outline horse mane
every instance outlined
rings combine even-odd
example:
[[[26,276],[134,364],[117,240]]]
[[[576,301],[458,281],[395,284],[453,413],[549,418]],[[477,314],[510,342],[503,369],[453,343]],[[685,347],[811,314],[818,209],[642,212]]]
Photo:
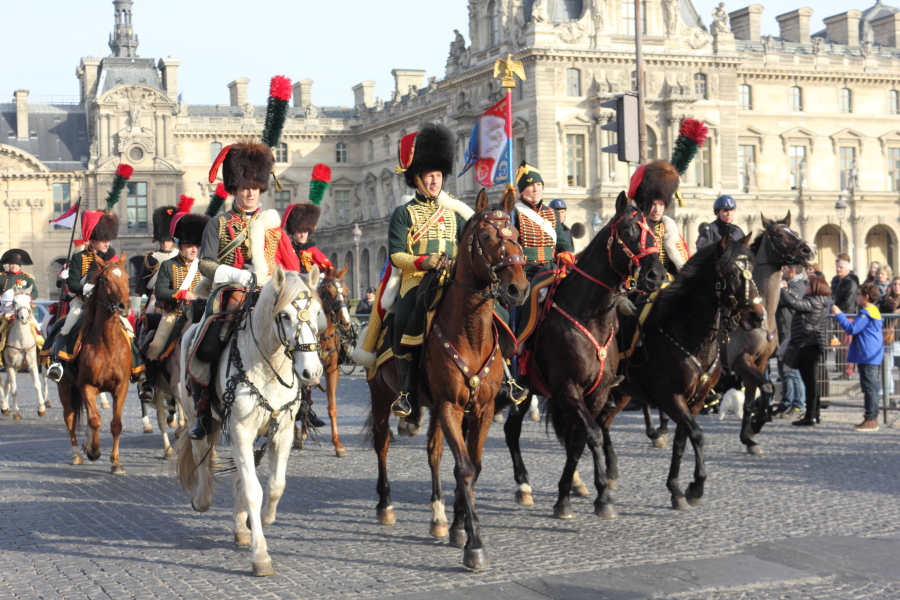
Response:
[[[651,312],[651,320],[655,323],[669,323],[684,316],[685,312],[691,312],[692,308],[684,306],[684,302],[695,303],[697,297],[703,293],[701,288],[708,279],[715,277],[715,264],[724,266],[733,264],[740,257],[748,258],[751,265],[755,264],[755,254],[740,241],[731,240],[729,246],[718,256],[716,250],[720,247],[718,243],[708,245],[698,250],[687,262],[671,284],[660,293]]]
[[[120,264],[111,262],[100,270],[95,272],[88,282],[94,284],[95,286],[91,294],[85,296],[83,307],[83,317],[81,329],[84,339],[94,342],[102,335],[103,328],[99,326],[104,319],[97,317],[97,304],[101,302],[105,304],[109,304],[109,295],[104,286],[99,285],[100,276],[110,267],[119,267],[125,274],[127,283],[127,271]],[[109,312],[103,307],[103,311]]]
[[[271,281],[264,286],[259,299],[258,304],[274,306],[269,316],[279,313],[283,310],[304,291],[311,293],[314,300],[321,303],[318,293],[297,273],[292,271],[285,271],[285,283],[280,293],[276,292],[274,285],[271,285]]]
[[[764,230],[758,234],[749,247],[751,252],[756,256],[759,252],[761,247],[762,241],[767,231],[768,230]]]

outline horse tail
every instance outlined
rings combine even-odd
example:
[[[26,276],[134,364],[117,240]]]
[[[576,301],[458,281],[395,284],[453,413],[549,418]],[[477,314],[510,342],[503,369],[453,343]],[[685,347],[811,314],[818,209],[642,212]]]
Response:
[[[546,426],[548,433],[551,426],[559,443],[565,446],[566,413],[558,402],[554,402],[550,397],[546,402],[545,418]]]
[[[195,460],[191,438],[184,432],[178,437],[174,445],[177,458],[172,467],[174,474],[178,479],[183,490],[192,500],[201,482],[199,477],[205,477],[205,487],[210,490],[211,496],[216,477],[212,466],[211,455],[216,445],[221,430],[218,421],[213,421],[212,431],[207,435],[206,439],[209,449],[201,459],[199,463]]]
[[[83,398],[79,390],[77,385],[67,383],[63,383],[70,386],[70,406],[73,416],[73,422],[72,431],[76,430],[80,422],[82,417],[86,411]]]

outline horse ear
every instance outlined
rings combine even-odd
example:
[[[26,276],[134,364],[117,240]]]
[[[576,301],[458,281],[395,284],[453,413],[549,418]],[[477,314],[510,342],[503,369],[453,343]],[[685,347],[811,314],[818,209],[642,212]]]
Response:
[[[514,209],[517,198],[516,193],[514,188],[508,188],[506,192],[503,197],[502,204],[504,211],[511,215]]]
[[[125,267],[127,263],[127,257],[126,252],[123,251],[119,256],[117,262],[120,266]]]
[[[318,265],[313,265],[308,275],[308,283],[312,289],[317,289],[321,275]]]
[[[337,278],[340,279],[344,279],[349,268],[349,264],[345,264],[342,270],[337,273]]]
[[[761,221],[765,229],[769,229],[773,223],[773,221],[767,218],[761,213]]]
[[[479,213],[486,209],[488,205],[488,196],[486,191],[483,187],[479,193],[478,193],[476,201],[475,210],[476,213]]]
[[[617,198],[615,206],[616,212],[616,216],[621,215],[624,211],[628,201],[626,193],[622,191]]]
[[[719,243],[717,249],[718,253],[721,253],[728,249],[731,242],[731,237],[727,234],[722,237]]]
[[[747,234],[741,241],[741,242],[745,247],[749,247],[751,241],[752,235],[753,234]]]
[[[791,227],[791,211],[789,210],[783,222],[787,227]]]
[[[272,283],[278,293],[283,289],[286,281],[286,275],[282,267],[279,265],[277,265],[272,277]]]

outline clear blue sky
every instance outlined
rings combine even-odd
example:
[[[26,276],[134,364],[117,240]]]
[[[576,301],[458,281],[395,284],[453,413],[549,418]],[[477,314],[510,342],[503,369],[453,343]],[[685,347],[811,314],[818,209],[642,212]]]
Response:
[[[180,58],[179,84],[186,101],[197,104],[228,104],[228,83],[241,76],[250,78],[250,101],[264,105],[270,76],[283,73],[295,80],[306,78],[314,79],[313,100],[318,105],[352,105],[352,86],[364,80],[376,81],[376,95],[388,99],[393,86],[391,72],[392,68],[421,69],[441,78],[454,28],[468,36],[467,0],[299,0],[220,0],[213,2],[182,0],[134,0],[133,23],[140,42],[138,56]],[[76,68],[81,56],[108,56],[107,41],[115,20],[111,0],[45,0],[39,4],[21,1],[3,3],[4,48],[8,49],[0,60],[0,100],[10,102],[15,89],[29,89],[35,101],[46,95],[78,95]],[[769,7],[763,14],[763,33],[779,33],[774,16],[806,5],[815,9],[811,31],[823,29],[822,18],[854,8],[862,10],[874,4],[874,0],[855,5],[836,0],[791,0],[785,5]],[[718,0],[694,0],[696,7],[707,26]],[[729,12],[753,2],[746,0],[740,3],[726,2]]]

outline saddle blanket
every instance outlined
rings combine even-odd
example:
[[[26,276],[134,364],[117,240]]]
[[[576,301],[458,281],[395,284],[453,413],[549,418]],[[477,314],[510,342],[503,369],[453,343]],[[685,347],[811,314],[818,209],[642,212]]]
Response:
[[[549,291],[555,282],[564,276],[564,271],[554,263],[548,263],[537,272],[531,282],[531,289],[530,294],[524,305],[516,308],[518,325],[518,332],[517,339],[520,347],[527,340],[537,327],[542,317],[541,311],[542,305],[546,300]]]
[[[2,354],[6,346],[8,335],[15,317],[11,315],[7,317],[2,317],[2,321],[0,321],[0,366],[3,366],[3,359]],[[31,331],[36,343],[36,349],[39,354],[44,344],[44,339],[41,334],[39,325],[33,321],[31,323]]]

